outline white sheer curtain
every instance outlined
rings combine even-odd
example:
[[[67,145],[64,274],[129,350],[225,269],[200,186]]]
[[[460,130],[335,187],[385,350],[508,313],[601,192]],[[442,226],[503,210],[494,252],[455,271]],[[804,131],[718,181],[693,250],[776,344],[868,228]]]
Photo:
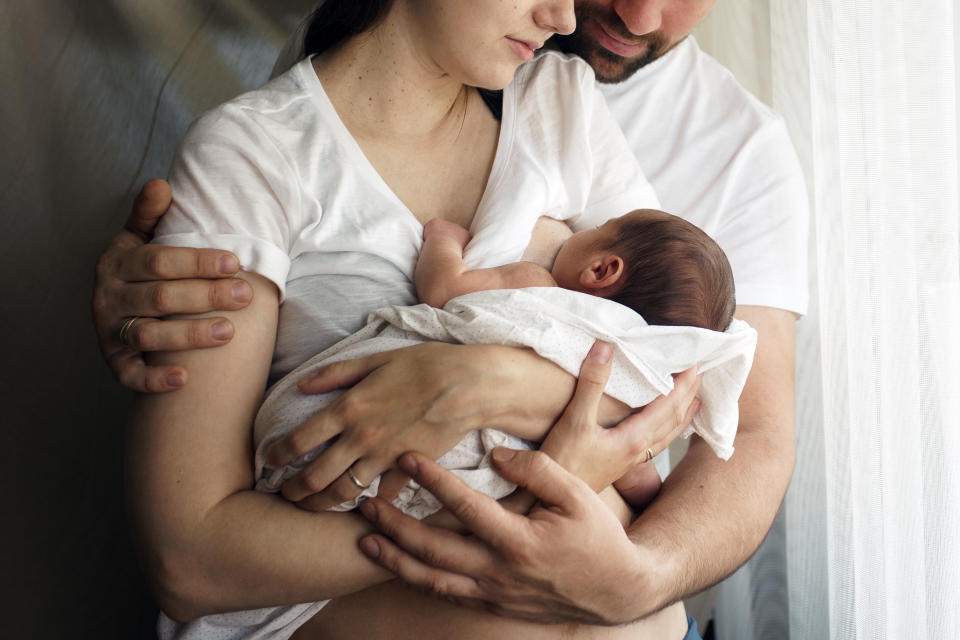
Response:
[[[958,69],[960,6],[956,0],[870,0],[723,0],[700,31],[701,44],[734,70],[744,83],[785,116],[806,170],[812,206],[812,312],[798,324],[797,469],[780,518],[756,558],[724,586],[717,604],[718,638],[953,638],[960,630],[960,305],[960,199],[958,195]]]

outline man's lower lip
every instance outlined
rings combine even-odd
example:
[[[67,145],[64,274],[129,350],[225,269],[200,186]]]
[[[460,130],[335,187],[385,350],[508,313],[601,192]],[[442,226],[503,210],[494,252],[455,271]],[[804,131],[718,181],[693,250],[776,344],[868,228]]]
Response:
[[[508,42],[520,58],[529,62],[534,56],[534,50],[524,43],[514,39],[507,37]]]
[[[626,58],[632,58],[641,54],[644,50],[644,45],[640,44],[626,44],[614,38],[605,30],[601,24],[594,20],[589,25],[597,40],[600,46],[614,54]]]

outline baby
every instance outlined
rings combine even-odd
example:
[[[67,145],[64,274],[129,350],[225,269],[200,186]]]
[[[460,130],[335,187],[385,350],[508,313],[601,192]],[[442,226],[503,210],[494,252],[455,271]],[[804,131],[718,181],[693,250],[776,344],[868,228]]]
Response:
[[[457,224],[439,219],[430,220],[424,227],[423,244],[415,272],[415,284],[420,301],[441,309],[451,298],[482,290],[556,286],[613,300],[635,310],[651,325],[673,325],[694,326],[722,332],[730,325],[735,307],[733,272],[723,251],[705,232],[682,218],[657,210],[636,210],[593,229],[573,234],[559,249],[551,271],[531,262],[517,262],[491,268],[469,270],[463,262],[463,251],[470,239],[470,232]],[[644,507],[659,490],[660,478],[652,463],[637,466],[614,485],[633,507]]]
[[[424,226],[424,242],[413,277],[423,304],[406,307],[384,307],[372,313],[362,329],[305,362],[271,387],[255,421],[257,489],[277,492],[284,481],[316,459],[330,441],[278,468],[265,463],[268,447],[333,401],[341,390],[320,394],[301,394],[296,381],[336,362],[433,340],[471,344],[501,343],[528,347],[574,375],[594,340],[600,337],[615,345],[614,372],[606,389],[610,396],[634,408],[643,405],[669,390],[671,373],[702,362],[705,380],[700,392],[704,405],[694,428],[723,460],[730,456],[736,425],[736,401],[752,361],[756,333],[746,325],[731,320],[734,308],[732,271],[722,251],[702,230],[679,218],[659,211],[639,210],[569,237],[555,257],[552,272],[526,261],[485,269],[467,269],[462,253],[470,238],[469,232],[455,224],[436,219]],[[488,453],[496,446],[531,447],[546,434],[535,425],[515,425],[515,434],[498,430],[494,426],[470,432],[438,461],[474,488],[499,499],[516,488],[498,476],[487,464]],[[616,490],[634,507],[643,507],[659,490],[660,478],[652,464],[640,464],[615,483]],[[429,493],[409,483],[393,503],[409,514],[422,519],[442,506]],[[334,507],[338,511],[353,508],[364,496],[377,495],[378,477],[355,499]],[[582,293],[610,299],[595,301]]]
[[[422,251],[415,269],[415,284],[420,301],[441,309],[451,298],[477,291],[545,286],[556,286],[613,300],[635,310],[649,325],[682,325],[724,331],[731,322],[735,306],[732,270],[722,249],[701,229],[681,218],[657,210],[636,210],[593,229],[573,234],[559,249],[551,271],[531,262],[517,262],[491,268],[469,270],[463,262],[463,251],[470,239],[470,232],[454,223],[434,218],[424,226]]]

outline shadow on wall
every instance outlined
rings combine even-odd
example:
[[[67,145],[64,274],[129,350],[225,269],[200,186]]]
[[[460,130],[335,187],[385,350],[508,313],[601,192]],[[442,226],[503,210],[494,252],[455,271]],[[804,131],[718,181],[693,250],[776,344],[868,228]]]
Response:
[[[0,103],[0,136],[5,148],[0,160],[0,255],[4,372],[0,384],[9,418],[3,431],[7,485],[4,491],[4,615],[0,621],[0,638],[154,638],[155,609],[138,570],[127,531],[122,500],[122,429],[130,395],[118,387],[99,356],[90,322],[89,305],[94,261],[124,218],[133,193],[147,178],[166,175],[177,142],[198,113],[266,80],[280,46],[314,0],[169,0],[163,3],[117,0],[92,3],[79,0],[31,0],[0,5],[0,58],[5,98]]]

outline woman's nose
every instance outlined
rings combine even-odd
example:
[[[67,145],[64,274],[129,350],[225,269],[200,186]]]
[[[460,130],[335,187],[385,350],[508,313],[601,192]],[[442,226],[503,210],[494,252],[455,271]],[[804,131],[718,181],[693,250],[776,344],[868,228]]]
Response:
[[[661,27],[662,15],[665,3],[671,0],[615,0],[613,6],[615,11],[633,35],[644,35],[655,31]]]
[[[551,0],[544,3],[535,17],[535,22],[542,28],[563,35],[569,34],[574,31],[576,24],[574,12],[574,4],[573,0]]]

